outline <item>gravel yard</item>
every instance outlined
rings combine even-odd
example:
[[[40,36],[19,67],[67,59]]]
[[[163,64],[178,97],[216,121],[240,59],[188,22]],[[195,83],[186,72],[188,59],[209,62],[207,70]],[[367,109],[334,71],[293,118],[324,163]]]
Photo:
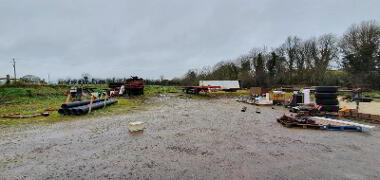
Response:
[[[0,133],[0,179],[164,179],[380,179],[380,134],[377,128],[369,133],[341,132],[300,129],[287,129],[276,122],[276,118],[287,112],[283,107],[259,107],[239,103],[232,99],[197,100],[174,97],[162,97],[152,99],[157,104],[150,106],[146,106],[140,111],[123,115],[78,120],[26,128],[21,130],[14,128],[2,129]],[[130,134],[127,129],[129,121],[146,121],[147,129],[142,133]],[[247,112],[240,112],[243,106],[247,107]],[[262,113],[256,113],[257,107]]]

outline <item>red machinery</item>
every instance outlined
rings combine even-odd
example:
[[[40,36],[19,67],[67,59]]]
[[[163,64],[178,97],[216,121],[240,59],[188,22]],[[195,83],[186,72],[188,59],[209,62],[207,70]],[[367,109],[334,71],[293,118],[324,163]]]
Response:
[[[123,95],[127,94],[128,96],[137,95],[143,95],[144,93],[144,80],[141,78],[136,77],[138,76],[134,76],[124,81],[126,82],[116,83],[110,83],[109,86],[110,88],[115,90],[117,91],[119,95]]]
[[[133,77],[127,80],[124,86],[125,86],[126,93],[130,96],[133,95],[143,95],[144,93],[144,82],[142,78],[139,78],[136,76]]]

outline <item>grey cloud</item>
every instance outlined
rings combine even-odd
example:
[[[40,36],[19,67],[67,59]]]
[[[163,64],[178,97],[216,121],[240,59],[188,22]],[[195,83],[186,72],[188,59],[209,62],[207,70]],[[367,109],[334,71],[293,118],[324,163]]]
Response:
[[[232,59],[248,52],[250,48],[266,45],[270,47],[279,45],[289,35],[297,35],[303,38],[329,33],[341,34],[353,23],[357,23],[363,20],[378,20],[380,16],[378,9],[380,2],[376,0],[359,1],[355,0],[327,0],[315,1],[293,0],[286,1],[278,0],[263,0],[259,1],[247,0],[205,0],[188,1],[174,0],[161,1],[155,0],[130,1],[120,0],[107,1],[93,0],[69,0],[61,1],[39,0],[0,0],[0,76],[12,73],[10,61],[12,57],[16,58],[19,75],[33,74],[46,78],[49,73],[53,79],[72,77],[78,77],[84,72],[88,72],[95,77],[105,77],[137,75],[147,78],[158,78],[161,74],[169,78],[182,76],[188,69],[212,65],[221,60]]]

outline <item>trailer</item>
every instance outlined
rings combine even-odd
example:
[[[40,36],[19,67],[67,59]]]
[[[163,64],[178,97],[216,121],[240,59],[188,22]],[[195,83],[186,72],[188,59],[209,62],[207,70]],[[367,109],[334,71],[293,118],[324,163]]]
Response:
[[[184,88],[183,86],[183,91],[188,94],[199,94],[199,92],[209,92],[209,91],[221,89],[221,86],[185,86]]]
[[[227,92],[235,92],[240,89],[240,85],[238,80],[203,80],[199,81],[199,86],[219,86],[219,90]]]

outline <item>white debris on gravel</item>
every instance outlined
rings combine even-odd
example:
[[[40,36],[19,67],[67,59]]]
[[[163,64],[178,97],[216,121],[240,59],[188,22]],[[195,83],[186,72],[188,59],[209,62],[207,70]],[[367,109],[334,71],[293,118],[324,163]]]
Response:
[[[342,123],[351,125],[356,126],[358,126],[369,129],[375,128],[375,126],[366,125],[358,123],[350,122],[351,121],[346,121],[334,119],[322,117],[312,117],[310,118],[314,119],[312,118],[317,119],[328,121]]]

